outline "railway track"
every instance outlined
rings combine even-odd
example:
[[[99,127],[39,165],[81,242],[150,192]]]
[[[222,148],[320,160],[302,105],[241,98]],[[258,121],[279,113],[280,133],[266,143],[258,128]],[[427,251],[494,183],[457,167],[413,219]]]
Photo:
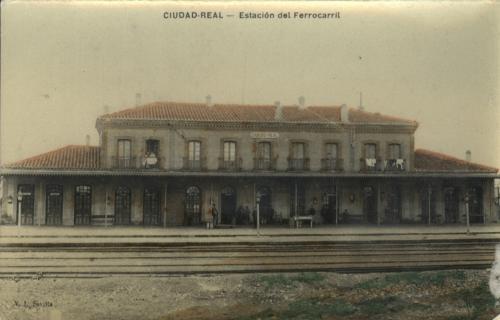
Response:
[[[156,276],[177,274],[267,272],[316,271],[355,272],[368,272],[447,269],[452,268],[489,268],[495,259],[495,247],[499,240],[490,239],[431,240],[411,241],[294,241],[276,243],[234,242],[230,240],[216,243],[169,242],[157,243],[145,242],[123,243],[108,242],[104,240],[97,243],[46,243],[0,244],[0,277],[96,277],[112,275],[129,275]]]

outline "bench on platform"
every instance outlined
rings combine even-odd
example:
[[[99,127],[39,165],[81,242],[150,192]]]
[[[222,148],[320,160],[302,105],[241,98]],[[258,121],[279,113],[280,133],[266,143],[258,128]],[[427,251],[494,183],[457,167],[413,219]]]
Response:
[[[294,220],[295,228],[298,228],[302,221],[309,221],[310,223],[310,228],[314,227],[313,226],[313,217],[312,215],[309,215],[305,216],[296,216],[292,217],[293,222]]]

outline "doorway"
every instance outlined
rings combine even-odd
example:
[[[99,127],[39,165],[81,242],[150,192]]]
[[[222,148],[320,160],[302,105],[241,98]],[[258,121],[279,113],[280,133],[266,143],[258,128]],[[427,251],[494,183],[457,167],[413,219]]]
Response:
[[[385,215],[385,219],[390,223],[400,223],[402,219],[402,203],[401,186],[393,186],[387,194],[387,205]]]
[[[420,196],[421,218],[421,222],[429,224],[432,223],[439,223],[438,218],[436,212],[436,201],[435,190],[433,190],[432,186],[422,186],[419,192]]]
[[[483,208],[483,192],[481,187],[473,187],[469,189],[469,204],[468,202],[469,210],[469,219],[470,223],[484,223]]]
[[[232,187],[228,186],[223,188],[221,192],[221,224],[235,224],[236,216],[236,192]]]
[[[18,186],[18,195],[22,196],[20,203],[18,200],[18,209],[21,205],[21,225],[34,225],[34,185],[28,184],[23,184]]]
[[[199,187],[195,186],[191,186],[186,189],[185,200],[185,223],[190,226],[193,225],[197,225],[201,223],[201,192]]]
[[[457,223],[459,219],[459,201],[458,190],[453,187],[448,187],[444,189],[444,203],[445,219],[445,223]]]
[[[115,192],[115,196],[114,219],[114,223],[118,225],[129,225],[131,221],[131,192],[129,188],[124,186],[119,186]]]
[[[144,225],[157,226],[161,224],[160,211],[160,189],[156,187],[148,187],[144,189],[143,215],[143,221]]]
[[[328,188],[328,192],[323,193],[323,203],[321,211],[321,215],[325,224],[335,224],[337,221],[337,199],[336,188],[337,187],[333,186]]]
[[[304,183],[295,182],[290,184],[290,217],[297,216],[301,216],[306,214],[305,192]]]
[[[91,222],[91,206],[92,202],[91,197],[91,187],[87,185],[79,185],[81,186],[76,186],[75,191],[75,202],[74,217],[74,221],[75,225],[89,225]]]
[[[363,188],[364,203],[363,201],[363,210],[364,220],[369,223],[374,224],[378,223],[377,222],[377,195],[374,188],[371,186],[367,186]]]
[[[46,225],[62,225],[63,200],[63,189],[62,185],[47,185],[46,190]]]
[[[260,199],[259,206],[260,221],[262,224],[266,224],[271,223],[273,218],[272,197],[270,188],[265,186],[261,186],[257,191],[257,192],[256,196]],[[255,218],[254,221],[256,221]]]

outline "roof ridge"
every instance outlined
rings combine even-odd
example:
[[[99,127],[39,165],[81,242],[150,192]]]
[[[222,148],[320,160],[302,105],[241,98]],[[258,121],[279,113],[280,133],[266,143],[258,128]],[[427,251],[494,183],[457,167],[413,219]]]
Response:
[[[175,119],[198,121],[250,121],[267,122],[275,120],[270,115],[271,110],[276,111],[276,105],[272,104],[248,104],[226,103],[215,103],[212,107],[208,107],[206,103],[202,102],[155,101],[153,102],[101,115],[98,119],[132,119],[157,120],[166,119],[177,120]],[[326,112],[329,111],[336,112],[342,107],[338,105],[309,105],[304,108],[302,108],[296,104],[283,104],[282,108],[291,110],[289,116],[294,120],[291,122],[314,122],[314,118],[321,122],[325,121],[332,122],[334,118]],[[417,121],[378,113],[379,112],[370,112],[349,107],[349,114],[354,117],[351,121],[357,123],[384,123],[399,122],[410,125],[418,125]],[[282,121],[288,122],[287,116]],[[267,110],[268,114],[262,111]]]
[[[367,115],[369,114],[370,115],[379,116],[392,119],[395,120],[408,122],[412,122],[417,124],[419,123],[415,120],[411,120],[396,116],[382,114],[379,112],[374,112],[363,110],[358,109],[360,108],[350,107],[349,108],[349,112],[353,111],[356,112]]]

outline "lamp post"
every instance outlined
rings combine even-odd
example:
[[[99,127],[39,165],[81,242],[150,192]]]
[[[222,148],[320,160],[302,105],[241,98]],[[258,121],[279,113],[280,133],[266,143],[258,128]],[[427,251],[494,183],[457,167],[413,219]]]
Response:
[[[496,196],[494,197],[494,201],[497,206],[496,211],[497,209],[497,219],[500,214],[500,186],[497,186],[496,189]]]
[[[256,222],[257,234],[260,235],[260,195],[257,195],[256,200]]]
[[[470,230],[469,211],[469,196],[468,191],[465,195],[464,200],[465,204],[466,218],[466,224],[467,228],[466,233],[469,234]]]
[[[16,229],[18,230],[17,234],[18,238],[20,236],[21,218],[22,202],[22,198],[23,198],[22,194],[18,194],[17,201],[18,199],[17,206],[17,224],[18,228]]]
[[[432,224],[431,223],[431,203],[432,191],[432,187],[429,183],[428,188],[428,204],[427,202],[428,208],[428,225]]]
[[[496,205],[500,205],[500,186],[497,186],[496,188],[496,192],[495,203]]]
[[[105,204],[105,216],[104,223],[106,229],[108,225],[108,207],[110,203],[110,200],[107,189],[106,192],[106,196],[105,194],[106,199]]]

